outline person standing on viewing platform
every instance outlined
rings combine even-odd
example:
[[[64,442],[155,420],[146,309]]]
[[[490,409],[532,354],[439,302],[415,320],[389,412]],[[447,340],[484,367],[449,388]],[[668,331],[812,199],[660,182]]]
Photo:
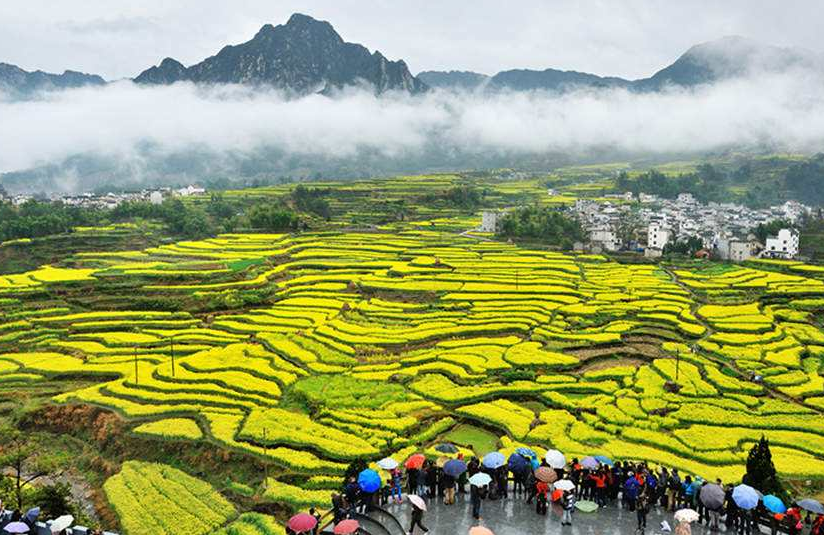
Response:
[[[646,483],[640,487],[636,501],[637,531],[642,534],[645,532],[648,512],[649,513],[651,488]]]
[[[563,514],[561,523],[563,527],[564,525],[571,526],[572,524],[572,512],[575,507],[576,500],[574,492],[570,491],[565,491],[562,497]]]

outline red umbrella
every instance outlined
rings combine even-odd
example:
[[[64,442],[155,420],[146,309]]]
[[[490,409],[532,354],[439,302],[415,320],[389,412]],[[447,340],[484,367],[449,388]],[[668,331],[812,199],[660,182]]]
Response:
[[[408,469],[420,469],[423,465],[426,459],[423,454],[415,454],[410,457],[406,460],[405,467]]]
[[[313,516],[306,513],[300,513],[292,517],[291,517],[287,524],[290,529],[296,533],[302,533],[307,532],[315,528],[317,524],[317,519]]]
[[[358,520],[348,519],[340,522],[334,527],[334,534],[339,535],[347,535],[352,534],[357,532],[360,526]]]

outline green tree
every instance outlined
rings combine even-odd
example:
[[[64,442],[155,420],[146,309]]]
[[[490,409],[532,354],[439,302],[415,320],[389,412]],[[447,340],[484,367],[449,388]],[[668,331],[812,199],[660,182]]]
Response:
[[[252,207],[248,215],[249,224],[252,228],[278,232],[296,230],[298,225],[298,218],[292,211],[270,204],[259,204]]]
[[[0,447],[0,466],[10,472],[14,485],[14,491],[17,509],[23,509],[23,494],[25,489],[35,481],[46,476],[53,475],[57,467],[55,460],[43,455],[37,445],[29,441],[25,435],[15,430],[10,430],[2,436]]]
[[[773,494],[779,497],[783,495],[784,491],[778,478],[776,470],[773,462],[768,440],[763,435],[758,443],[754,444],[749,453],[747,461],[747,470],[743,480],[745,484],[749,485],[765,494]]]

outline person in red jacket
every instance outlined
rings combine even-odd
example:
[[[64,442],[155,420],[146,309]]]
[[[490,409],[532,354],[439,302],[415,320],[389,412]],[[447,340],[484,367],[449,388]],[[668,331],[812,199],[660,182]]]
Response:
[[[788,509],[785,514],[785,521],[787,525],[789,535],[799,535],[803,526],[801,520],[801,516],[800,511],[797,507],[793,506]]]
[[[824,515],[820,514],[819,513],[812,525],[811,530],[811,535],[824,535]]]
[[[607,479],[603,470],[599,470],[588,477],[595,483],[595,489],[596,503],[601,507],[606,507],[606,485]]]
[[[547,515],[548,493],[549,488],[546,482],[539,481],[536,485],[536,513],[540,515]]]

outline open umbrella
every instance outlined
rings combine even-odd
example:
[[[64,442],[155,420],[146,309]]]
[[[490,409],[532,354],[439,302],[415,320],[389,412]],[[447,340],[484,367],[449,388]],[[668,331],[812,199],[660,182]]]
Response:
[[[773,513],[785,513],[787,509],[783,502],[777,496],[771,495],[765,495],[762,500],[766,509]]]
[[[533,470],[534,470],[541,466],[541,464],[537,458],[531,458],[530,460],[530,464]]]
[[[756,490],[749,486],[744,484],[734,487],[732,496],[734,501],[741,509],[748,510],[754,509],[758,504],[760,497]]]
[[[41,511],[39,507],[35,507],[30,509],[25,513],[25,517],[27,521],[31,524],[35,523],[40,514]]]
[[[702,487],[699,495],[701,502],[710,510],[718,510],[724,504],[725,498],[725,490],[720,486],[716,484],[707,484]]]
[[[506,459],[502,453],[496,452],[492,452],[483,457],[482,465],[486,467],[492,469],[496,469],[506,464]]]
[[[816,500],[807,498],[809,499],[803,499],[797,502],[798,506],[807,511],[817,514],[824,514],[824,507],[821,503]]]
[[[427,507],[424,499],[417,495],[408,495],[408,499],[414,506],[423,511],[427,511]]]
[[[590,513],[595,511],[598,509],[598,505],[594,502],[586,500],[582,500],[575,503],[575,507],[580,511]]]
[[[595,456],[595,458],[599,463],[609,466],[614,466],[614,462],[610,459],[608,457],[601,455]]]
[[[317,524],[317,519],[313,516],[306,513],[299,513],[290,518],[287,524],[290,529],[296,533],[301,533],[309,531],[315,528]]]
[[[461,460],[456,459],[452,459],[445,464],[443,468],[444,473],[448,475],[456,478],[467,470],[467,466],[465,462]]]
[[[359,522],[353,519],[348,519],[340,522],[334,527],[333,533],[336,535],[348,535],[356,533],[360,527]]]
[[[373,493],[379,490],[382,485],[382,481],[379,474],[373,470],[367,469],[361,472],[358,477],[358,484],[361,489],[362,490],[367,493]]]
[[[695,510],[687,508],[676,511],[674,517],[676,521],[680,522],[684,522],[691,523],[699,520],[700,516]]]
[[[410,456],[405,463],[405,467],[408,469],[420,469],[423,465],[426,459],[426,457],[422,454],[415,454]]]
[[[458,448],[452,444],[448,443],[437,444],[434,449],[439,452],[444,453],[453,454],[458,452]]]
[[[25,533],[29,532],[30,528],[26,523],[17,521],[19,522],[14,522],[7,524],[3,530],[9,533],[14,534],[18,534]]]
[[[481,487],[487,485],[491,482],[491,477],[487,474],[482,472],[478,472],[468,479],[469,483],[474,486]]]
[[[599,462],[595,458],[591,456],[586,456],[581,461],[581,465],[585,468],[592,470],[598,468]]]
[[[571,491],[575,489],[575,485],[572,481],[565,479],[558,481],[554,484],[555,488],[565,491]]]
[[[515,454],[510,455],[507,465],[510,471],[516,474],[522,474],[527,472],[531,470],[531,465],[530,461],[526,458],[519,454],[515,453]]]
[[[494,533],[489,529],[483,526],[475,526],[469,529],[469,535],[494,535]]]
[[[74,517],[71,515],[64,515],[55,519],[49,526],[51,533],[59,533],[71,526],[74,521]]]
[[[381,468],[385,470],[393,470],[398,467],[398,462],[391,458],[387,457],[377,462],[377,465]]]
[[[526,447],[520,447],[516,449],[515,453],[529,459],[534,459],[538,457],[536,452],[530,448]]]
[[[562,469],[566,465],[566,461],[564,455],[558,450],[549,450],[546,454],[545,459],[548,465],[553,468],[558,469]]]
[[[557,473],[554,469],[547,467],[539,467],[534,474],[536,479],[549,484],[554,483],[557,479]]]

